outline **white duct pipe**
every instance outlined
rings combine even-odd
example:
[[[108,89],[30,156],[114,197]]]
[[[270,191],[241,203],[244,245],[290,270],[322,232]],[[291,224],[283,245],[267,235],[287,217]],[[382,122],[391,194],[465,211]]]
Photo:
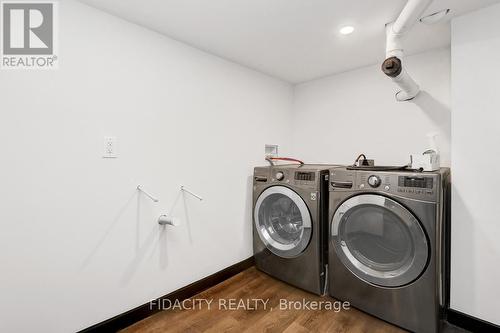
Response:
[[[429,6],[433,0],[409,0],[397,19],[394,23],[393,30],[395,34],[403,34],[409,31],[413,26],[420,18],[424,12]]]
[[[420,18],[433,0],[409,0],[404,8],[395,22],[386,25],[386,59],[382,65],[382,69],[386,75],[390,76],[392,79],[402,90],[396,94],[397,101],[405,101],[410,100],[417,96],[420,90],[418,85],[406,71],[403,67],[402,62],[404,55],[403,41],[406,34]]]

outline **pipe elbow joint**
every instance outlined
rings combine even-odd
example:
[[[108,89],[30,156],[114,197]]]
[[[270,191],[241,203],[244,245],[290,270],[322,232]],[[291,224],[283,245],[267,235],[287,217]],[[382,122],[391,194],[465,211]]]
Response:
[[[420,90],[418,85],[406,71],[403,67],[401,59],[395,56],[393,56],[388,58],[383,62],[381,67],[382,71],[396,83],[401,89],[396,95],[396,101],[406,101],[410,100],[414,98],[419,94]]]
[[[390,23],[386,25],[386,56],[387,58],[395,56],[396,57],[402,58],[404,54],[403,40],[405,36],[404,34],[396,33],[393,29],[394,23]]]

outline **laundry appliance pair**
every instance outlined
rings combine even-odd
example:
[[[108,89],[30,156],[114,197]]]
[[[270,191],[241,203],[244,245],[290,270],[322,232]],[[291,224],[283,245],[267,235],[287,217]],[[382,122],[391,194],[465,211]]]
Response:
[[[257,268],[289,284],[319,295],[326,293],[338,300],[347,301],[353,306],[403,328],[416,332],[437,332],[442,309],[446,302],[448,212],[449,168],[433,172],[417,172],[400,168],[352,167],[329,165],[276,165],[255,168],[253,185],[254,193],[254,255]]]

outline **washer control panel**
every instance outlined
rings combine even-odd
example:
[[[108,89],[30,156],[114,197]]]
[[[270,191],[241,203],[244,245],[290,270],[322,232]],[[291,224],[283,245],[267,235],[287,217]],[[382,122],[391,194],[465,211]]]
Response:
[[[300,186],[301,188],[316,189],[321,183],[320,172],[315,170],[305,169],[299,171],[294,168],[262,167],[257,167],[254,171],[254,185],[259,184],[265,185],[268,184],[294,186]]]

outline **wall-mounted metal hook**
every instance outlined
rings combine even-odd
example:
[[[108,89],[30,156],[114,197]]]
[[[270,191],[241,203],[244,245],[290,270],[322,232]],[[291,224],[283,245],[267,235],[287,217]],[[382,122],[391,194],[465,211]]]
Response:
[[[187,189],[183,186],[181,185],[180,189],[185,192],[193,196],[201,201],[204,199],[200,196],[194,193]]]
[[[137,188],[137,190],[141,192],[148,197],[154,202],[159,202],[159,199],[152,195],[150,193],[143,189],[141,185],[138,185]]]

